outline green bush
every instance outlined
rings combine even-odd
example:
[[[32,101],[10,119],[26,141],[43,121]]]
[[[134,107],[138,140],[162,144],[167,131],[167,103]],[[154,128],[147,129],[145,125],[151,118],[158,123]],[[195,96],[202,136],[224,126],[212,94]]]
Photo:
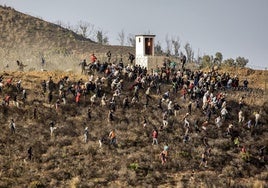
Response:
[[[129,166],[130,169],[136,171],[139,167],[138,163],[131,163]]]

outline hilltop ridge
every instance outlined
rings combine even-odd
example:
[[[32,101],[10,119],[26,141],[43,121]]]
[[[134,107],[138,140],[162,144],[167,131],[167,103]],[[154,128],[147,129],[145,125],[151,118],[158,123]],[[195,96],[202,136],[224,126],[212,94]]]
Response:
[[[90,53],[95,53],[103,57],[105,53],[110,50],[114,57],[117,56],[126,54],[129,52],[135,52],[133,47],[124,46],[102,45],[81,36],[72,31],[55,24],[43,20],[17,11],[15,9],[8,7],[0,6],[0,30],[1,34],[0,39],[0,56],[1,58],[0,63],[3,66],[9,63],[13,64],[15,67],[15,61],[18,59],[35,68],[36,62],[40,62],[42,56],[46,58],[54,65],[56,69],[61,66],[57,66],[58,62],[62,61],[62,56],[70,58],[65,63],[66,67],[70,69],[72,63],[78,63],[81,59],[89,57]]]

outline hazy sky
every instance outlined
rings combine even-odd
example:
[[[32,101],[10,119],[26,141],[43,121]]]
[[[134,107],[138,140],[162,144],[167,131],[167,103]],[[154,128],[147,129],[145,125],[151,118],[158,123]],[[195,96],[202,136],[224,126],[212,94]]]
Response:
[[[161,43],[163,47],[167,46],[165,40],[166,36],[180,38],[183,47],[188,41],[194,50],[196,55],[205,55],[203,54],[214,55],[218,51],[222,53],[224,59],[241,56],[249,59],[249,64],[256,69],[263,69],[268,66],[268,0],[0,0],[0,4],[10,6],[21,12],[36,16],[51,22],[61,21],[66,24],[75,25],[80,21],[85,21],[94,25],[96,29],[101,29],[108,35],[110,45],[119,45],[118,34],[122,29],[127,34],[148,34],[148,32],[156,35],[155,40]]]

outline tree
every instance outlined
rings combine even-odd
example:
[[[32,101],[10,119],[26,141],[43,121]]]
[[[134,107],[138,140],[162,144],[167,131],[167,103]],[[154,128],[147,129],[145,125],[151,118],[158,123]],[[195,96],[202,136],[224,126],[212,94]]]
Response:
[[[159,41],[158,41],[154,48],[155,54],[159,54],[159,55],[163,53],[161,45]]]
[[[186,51],[187,61],[188,62],[192,62],[193,61],[194,53],[192,48],[188,42],[187,42],[184,47],[185,51]]]
[[[96,39],[97,43],[102,44],[108,44],[108,37],[106,36],[105,35],[103,31],[102,30],[98,30],[96,35]]]
[[[233,67],[235,66],[235,60],[231,58],[225,60],[224,59],[223,64],[228,66]]]
[[[118,33],[118,40],[121,46],[124,46],[125,42],[125,33],[123,29]]]
[[[175,38],[172,38],[171,42],[173,47],[174,55],[177,56],[179,55],[179,49],[181,45],[180,46],[180,41],[178,36],[175,40]]]
[[[245,57],[240,57],[240,56],[236,58],[236,65],[239,67],[245,67],[249,61],[250,60],[243,58]]]
[[[93,35],[94,37],[95,30],[94,25],[88,22],[83,21],[79,21],[77,25],[75,30],[73,31],[75,32],[86,38],[90,38],[90,39],[94,38]]]
[[[166,51],[167,55],[170,55],[171,53],[171,40],[169,38],[168,34],[167,34],[165,39],[166,43]]]
[[[129,34],[127,38],[127,41],[130,46],[135,47],[136,43],[136,40],[135,35],[131,34]]]
[[[214,62],[218,64],[221,64],[222,63],[223,57],[222,53],[218,52],[216,52],[214,60],[216,60]]]
[[[212,63],[211,62],[211,56],[207,55],[204,55],[201,60],[201,66],[200,64],[201,68],[211,67]]]

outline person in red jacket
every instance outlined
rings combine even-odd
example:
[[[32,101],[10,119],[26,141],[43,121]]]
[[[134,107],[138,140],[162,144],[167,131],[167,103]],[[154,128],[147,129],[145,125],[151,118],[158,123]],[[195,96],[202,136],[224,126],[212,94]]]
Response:
[[[157,141],[158,135],[158,131],[155,129],[154,129],[152,134],[153,140],[152,145],[156,144],[157,146],[158,144],[158,139]]]
[[[91,53],[90,59],[92,64],[94,64],[96,62],[97,58],[94,53],[92,55]]]
[[[81,93],[79,92],[77,92],[75,100],[78,105],[79,105],[80,101]]]

